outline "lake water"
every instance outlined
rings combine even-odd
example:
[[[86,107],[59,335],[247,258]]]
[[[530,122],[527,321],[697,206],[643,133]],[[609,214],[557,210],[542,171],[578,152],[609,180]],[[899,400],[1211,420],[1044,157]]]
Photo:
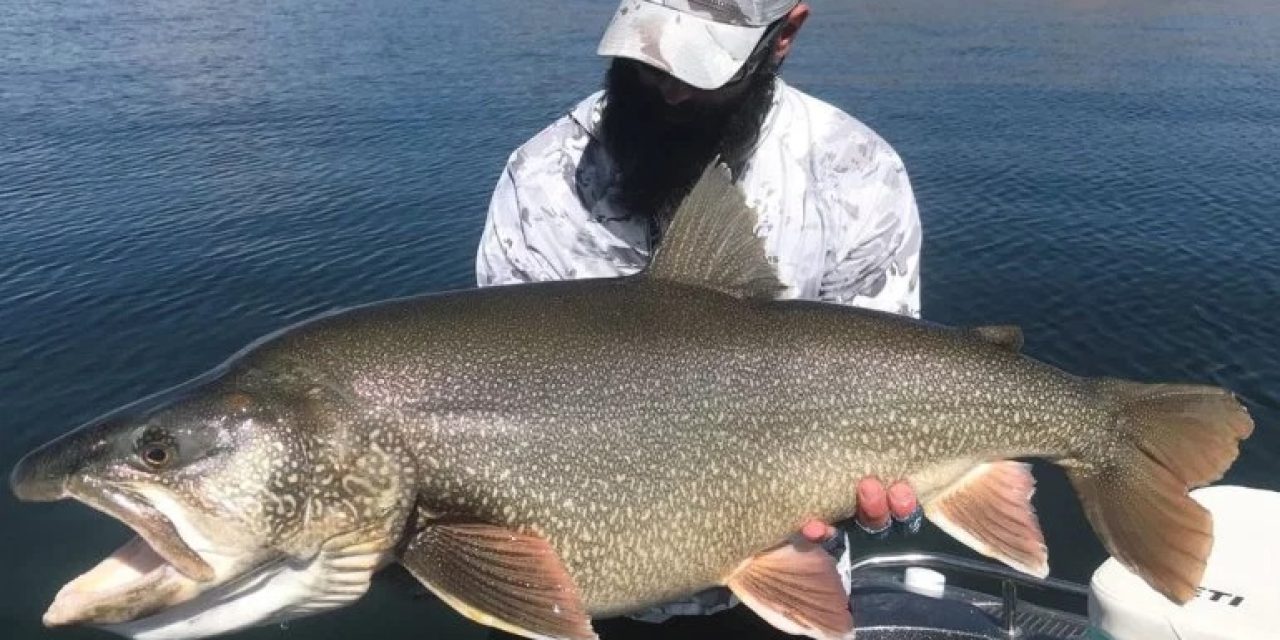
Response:
[[[9,3],[0,18],[0,466],[6,472],[25,450],[101,412],[204,371],[267,331],[327,309],[470,284],[474,249],[490,191],[509,151],[598,86],[603,67],[593,48],[615,4],[610,0],[419,2],[407,0],[67,0]],[[1211,382],[1234,388],[1247,401],[1259,427],[1226,481],[1280,490],[1280,72],[1280,4],[1270,0],[990,0],[898,0],[883,3],[818,1],[784,74],[792,83],[857,115],[886,137],[904,157],[918,196],[926,234],[923,276],[924,315],[947,324],[1016,323],[1025,328],[1028,353],[1082,374]],[[89,630],[45,632],[38,619],[59,585],[115,548],[130,535],[122,526],[77,504],[17,505],[4,490],[0,494],[0,635],[10,639],[107,637]],[[393,572],[356,606],[326,616],[242,634],[242,638],[481,638],[482,632]],[[1045,469],[1037,498],[1056,576],[1083,581],[1104,557],[1059,473]],[[860,550],[921,546],[954,551],[959,547],[928,528],[922,535]]]

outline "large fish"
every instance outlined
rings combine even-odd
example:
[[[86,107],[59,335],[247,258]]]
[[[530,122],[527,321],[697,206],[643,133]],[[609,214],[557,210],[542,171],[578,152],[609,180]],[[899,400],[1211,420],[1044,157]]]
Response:
[[[194,638],[303,616],[350,603],[363,595],[378,568],[397,561],[445,602],[475,621],[534,638],[593,638],[591,619],[616,616],[722,584],[778,629],[817,638],[850,637],[854,624],[831,556],[793,535],[808,518],[839,522],[855,513],[854,483],[868,473],[912,483],[930,520],[972,548],[1035,575],[1048,573],[1047,552],[1030,502],[1034,481],[1020,458],[1042,457],[1064,467],[1106,549],[1174,602],[1193,597],[1212,543],[1210,516],[1186,491],[1220,478],[1254,425],[1231,393],[1209,386],[1161,385],[1076,377],[1019,353],[1014,329],[956,329],[844,306],[774,299],[781,288],[753,231],[754,216],[723,168],[709,168],[681,207],[648,271],[635,277],[490,288],[393,301],[324,316],[258,342],[202,378],[110,414],[30,453],[12,473],[12,489],[25,501],[74,498],[126,523],[139,537],[61,590],[43,619],[50,625],[86,623],[138,638]]]

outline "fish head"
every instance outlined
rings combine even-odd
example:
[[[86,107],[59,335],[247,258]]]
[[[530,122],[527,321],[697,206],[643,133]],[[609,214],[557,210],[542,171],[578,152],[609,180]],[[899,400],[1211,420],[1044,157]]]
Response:
[[[341,604],[325,584],[335,578],[318,559],[328,551],[364,551],[366,562],[355,567],[369,575],[385,562],[401,501],[395,478],[360,476],[357,497],[338,472],[342,465],[322,442],[340,431],[324,411],[325,398],[313,390],[251,389],[242,384],[207,384],[144,400],[99,418],[35,450],[22,459],[11,474],[11,489],[20,499],[30,501],[77,500],[121,521],[138,535],[98,565],[63,587],[44,616],[46,626],[84,624],[143,639],[203,637],[294,618],[324,609],[316,600]],[[347,450],[356,443],[346,442],[336,448]],[[329,488],[317,480],[327,474]]]

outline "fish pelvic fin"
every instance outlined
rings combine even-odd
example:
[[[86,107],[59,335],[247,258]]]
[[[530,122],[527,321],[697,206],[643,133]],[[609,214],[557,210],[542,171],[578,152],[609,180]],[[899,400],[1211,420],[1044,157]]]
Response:
[[[853,619],[835,560],[822,548],[807,541],[798,539],[759,554],[744,562],[725,582],[733,593],[772,626],[786,633],[806,636],[819,640],[844,640],[853,638]]]
[[[1043,578],[1049,573],[1047,548],[1031,500],[1036,485],[1028,464],[1011,461],[998,461],[979,465],[923,506],[926,517],[944,531],[976,551],[1026,573]]]
[[[1212,386],[1163,384],[1153,385],[1105,379],[1093,382],[1099,395],[1114,406],[1114,432],[1119,441],[1098,446],[1095,459],[1083,454],[1077,459],[1060,462],[1082,500],[1084,511],[1109,553],[1173,602],[1181,604],[1195,597],[1213,543],[1211,514],[1187,495],[1189,490],[1219,480],[1238,454],[1239,442],[1250,435],[1254,425],[1244,406],[1229,392]]]
[[[767,257],[763,241],[754,233],[759,216],[746,202],[743,193],[733,182],[728,168],[716,161],[709,165],[677,210],[661,244],[658,248],[647,271],[649,277],[712,289],[740,298],[774,299],[784,289]]]
[[[399,560],[419,581],[448,605],[472,621],[523,637],[541,640],[597,640],[575,584],[559,557],[545,539],[498,526],[481,523],[430,524],[411,538]]]

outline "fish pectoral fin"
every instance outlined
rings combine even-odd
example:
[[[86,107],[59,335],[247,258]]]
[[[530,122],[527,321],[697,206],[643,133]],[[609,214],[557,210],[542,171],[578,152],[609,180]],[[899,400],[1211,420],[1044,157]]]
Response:
[[[1031,575],[1046,577],[1049,572],[1047,548],[1031,500],[1036,485],[1028,464],[1010,461],[979,464],[923,507],[926,517],[944,531],[976,551]]]
[[[400,558],[401,563],[432,592],[457,611],[475,622],[528,638],[567,640],[587,640],[597,638],[576,586],[557,554],[545,539],[497,526],[480,523],[431,524],[411,538]]]
[[[753,557],[742,564],[724,583],[735,595],[771,625],[784,632],[824,640],[852,638],[853,621],[848,602],[834,558],[820,547],[806,541],[796,540]]]

